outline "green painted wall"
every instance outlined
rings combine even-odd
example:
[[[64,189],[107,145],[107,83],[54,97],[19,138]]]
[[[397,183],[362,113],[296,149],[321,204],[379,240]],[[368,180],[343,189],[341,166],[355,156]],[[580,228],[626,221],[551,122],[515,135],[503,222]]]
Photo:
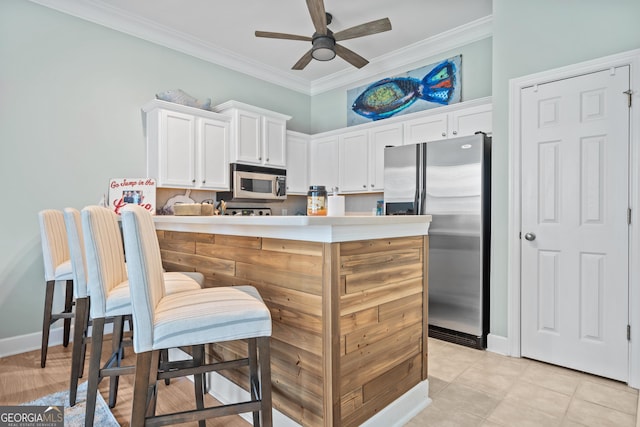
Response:
[[[211,97],[214,104],[233,99],[293,116],[288,128],[303,132],[310,131],[310,97],[109,29],[52,10],[24,0],[1,0],[0,5],[0,179],[3,189],[3,205],[0,226],[0,339],[40,332],[44,290],[44,276],[37,217],[37,212],[45,208],[81,207],[97,203],[105,192],[110,178],[146,176],[145,148],[140,107],[162,90],[180,88],[197,97]]]
[[[619,0],[604,2],[597,0],[493,0],[493,124],[493,138],[492,247],[491,302],[491,333],[502,336],[507,336],[507,301],[508,297],[507,258],[507,235],[509,202],[508,195],[508,164],[511,143],[508,139],[509,99],[509,80],[538,72],[633,49],[640,48],[640,26],[637,21],[640,16],[640,0]]]
[[[336,89],[313,96],[311,101],[312,133],[317,133],[347,127],[347,90],[356,87],[410,70],[434,63],[459,54],[462,54],[462,100],[466,101],[491,96],[491,84],[492,46],[491,37],[436,56],[426,58],[401,70],[382,75],[365,82],[360,82],[351,86]]]
[[[0,225],[0,339],[40,332],[44,290],[42,261],[36,214],[43,208],[80,207],[98,202],[110,177],[141,176],[145,173],[145,145],[142,130],[140,107],[162,89],[180,88],[197,97],[212,97],[214,104],[233,99],[294,116],[288,127],[299,132],[314,133],[346,126],[346,87],[310,97],[49,9],[24,0],[4,0],[0,2],[0,178],[3,185],[4,203]],[[640,0],[616,0],[605,4],[598,0],[494,0],[494,37],[416,63],[414,68],[459,53],[463,55],[463,98],[468,100],[492,95],[494,106],[492,293],[491,333],[505,337],[507,329],[507,298],[508,140],[508,81],[512,78],[640,47],[640,28],[635,21],[640,14]]]

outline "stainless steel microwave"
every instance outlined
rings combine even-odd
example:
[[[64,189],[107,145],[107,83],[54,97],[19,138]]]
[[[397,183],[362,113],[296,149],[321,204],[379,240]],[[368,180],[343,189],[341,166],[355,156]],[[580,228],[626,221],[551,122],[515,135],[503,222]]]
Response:
[[[218,193],[218,200],[235,201],[284,201],[286,198],[286,170],[282,169],[272,168],[241,164],[230,164],[231,178],[231,192]]]

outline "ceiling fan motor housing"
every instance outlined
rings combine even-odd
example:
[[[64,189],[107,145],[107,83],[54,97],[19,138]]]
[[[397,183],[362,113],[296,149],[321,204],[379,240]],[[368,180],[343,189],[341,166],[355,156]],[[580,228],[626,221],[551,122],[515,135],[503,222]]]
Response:
[[[336,55],[335,50],[335,45],[336,43],[332,31],[327,29],[327,35],[317,34],[319,33],[314,33],[312,43],[312,55],[314,59],[321,61],[328,61],[333,59]]]

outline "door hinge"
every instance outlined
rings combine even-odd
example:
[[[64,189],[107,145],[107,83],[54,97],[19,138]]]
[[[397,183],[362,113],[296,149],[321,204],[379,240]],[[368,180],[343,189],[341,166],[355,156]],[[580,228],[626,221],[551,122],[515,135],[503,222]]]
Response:
[[[632,104],[632,98],[633,92],[630,88],[629,90],[622,92],[628,96],[628,107],[631,108]]]
[[[627,340],[630,341],[631,339],[631,327],[628,323],[627,328]]]
[[[627,217],[628,225],[631,225],[632,213],[632,212],[631,208],[628,208]]]

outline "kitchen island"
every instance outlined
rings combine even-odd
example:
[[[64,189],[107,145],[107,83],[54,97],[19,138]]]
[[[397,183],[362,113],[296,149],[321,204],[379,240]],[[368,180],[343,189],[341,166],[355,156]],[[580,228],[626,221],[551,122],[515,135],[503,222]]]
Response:
[[[287,416],[288,425],[321,426],[400,425],[428,404],[427,357],[427,285],[429,216],[357,216],[334,217],[274,216],[193,217],[157,216],[155,220],[164,266],[168,270],[194,270],[204,274],[206,286],[251,285],[257,288],[271,311],[273,326],[271,346],[273,397],[274,410]],[[245,347],[242,343],[232,342],[208,347],[208,356],[217,359],[233,354],[244,354]],[[229,380],[244,387],[246,383],[244,371],[224,373]]]

